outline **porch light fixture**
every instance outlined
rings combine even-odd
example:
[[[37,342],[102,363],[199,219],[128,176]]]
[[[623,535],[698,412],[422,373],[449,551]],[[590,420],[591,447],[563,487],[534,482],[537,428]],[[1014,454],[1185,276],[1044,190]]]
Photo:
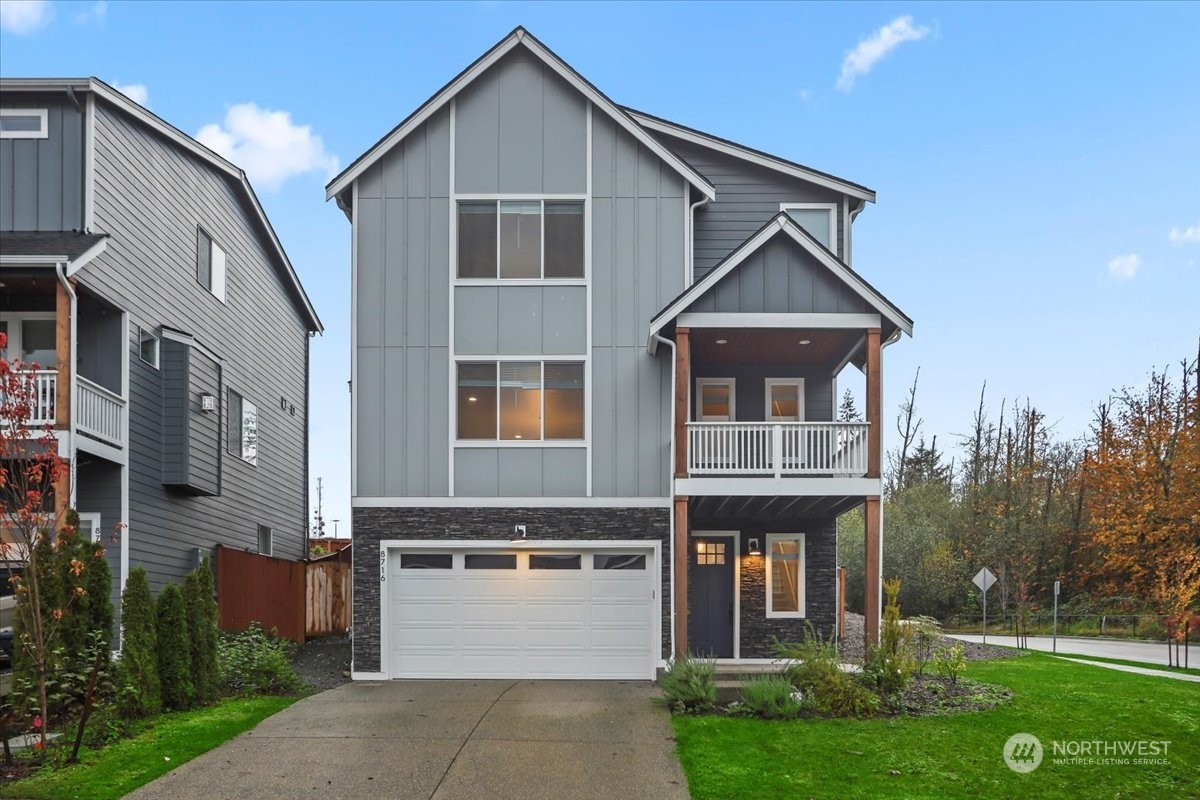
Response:
[[[470,396],[467,398],[469,402],[473,402],[471,403],[477,402],[477,398],[474,396]]]
[[[527,525],[518,524],[513,526],[513,529],[509,541],[514,543],[519,542],[524,542],[528,541],[527,534]]]
[[[798,341],[799,346],[800,345],[807,345],[811,344],[811,340],[807,339],[802,339]]]
[[[728,343],[727,339],[721,338],[723,339],[717,339],[715,343],[719,345],[724,345]]]
[[[215,396],[207,393],[203,393],[199,395],[200,405],[201,412],[212,412],[216,410],[217,406]]]
[[[749,546],[748,553],[752,556],[761,556],[762,552],[760,547],[758,538],[749,538]]]

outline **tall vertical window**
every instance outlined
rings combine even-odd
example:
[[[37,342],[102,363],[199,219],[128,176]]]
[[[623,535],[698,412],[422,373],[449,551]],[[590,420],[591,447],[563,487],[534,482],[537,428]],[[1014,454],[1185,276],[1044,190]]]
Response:
[[[580,279],[584,277],[584,201],[548,200],[496,201],[463,201],[458,204],[457,229],[457,276],[461,279]]]
[[[834,243],[836,236],[836,203],[785,203],[780,206],[797,224],[828,249],[835,250]]]
[[[222,302],[225,302],[226,292],[226,253],[203,228],[197,228],[197,247],[196,280]]]
[[[799,618],[805,616],[804,599],[804,534],[767,534],[767,579],[766,583],[767,617],[786,617]]]
[[[237,392],[229,388],[227,400],[228,417],[227,426],[227,449],[232,454],[251,464],[257,464],[258,423],[256,406]]]
[[[271,527],[260,524],[257,527],[257,533],[258,553],[269,556],[273,555],[273,531]]]
[[[560,440],[577,441],[584,439],[584,364],[579,362],[501,361],[497,362],[465,362],[457,364],[457,431],[459,440],[518,441]]]

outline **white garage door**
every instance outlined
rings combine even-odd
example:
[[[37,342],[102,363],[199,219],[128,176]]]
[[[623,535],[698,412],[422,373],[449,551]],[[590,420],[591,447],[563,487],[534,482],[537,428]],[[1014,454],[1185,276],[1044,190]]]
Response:
[[[388,671],[392,678],[652,678],[654,669],[653,648],[659,615],[653,549],[635,546],[617,548],[557,550],[389,549],[386,574]]]

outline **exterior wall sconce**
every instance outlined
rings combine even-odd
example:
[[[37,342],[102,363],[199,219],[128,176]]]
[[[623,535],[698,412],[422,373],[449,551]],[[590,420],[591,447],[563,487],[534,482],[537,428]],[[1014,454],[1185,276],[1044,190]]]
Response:
[[[527,534],[527,526],[519,524],[513,526],[513,530],[509,541],[515,543],[528,541]]]
[[[762,552],[760,547],[758,538],[750,538],[748,552],[750,556],[761,556]]]
[[[207,393],[201,393],[199,397],[201,411],[207,413],[215,411],[217,407],[215,396]]]

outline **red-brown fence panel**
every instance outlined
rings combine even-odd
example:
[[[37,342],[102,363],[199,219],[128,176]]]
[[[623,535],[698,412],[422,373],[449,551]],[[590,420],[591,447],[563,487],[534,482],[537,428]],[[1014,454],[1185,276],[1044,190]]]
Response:
[[[304,642],[306,622],[305,600],[306,584],[306,565],[302,562],[296,562],[233,549],[218,545],[216,549],[216,572],[220,630],[242,631],[256,621],[267,631],[275,629],[279,635],[297,642]]]

